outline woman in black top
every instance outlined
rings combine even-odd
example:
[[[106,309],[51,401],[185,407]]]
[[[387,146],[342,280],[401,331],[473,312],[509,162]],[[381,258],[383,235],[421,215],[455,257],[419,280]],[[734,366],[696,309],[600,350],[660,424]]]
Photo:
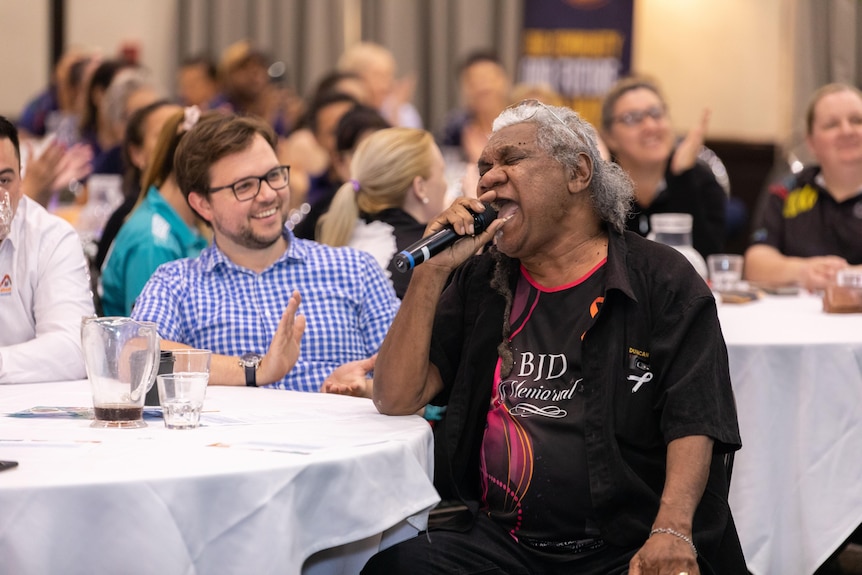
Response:
[[[722,252],[724,248],[727,195],[707,165],[698,161],[709,116],[708,110],[704,114],[702,122],[677,144],[669,119],[666,105],[656,85],[648,80],[637,78],[629,78],[621,81],[608,92],[602,106],[602,137],[615,160],[630,176],[635,186],[635,198],[632,214],[627,223],[627,228],[645,237],[650,231],[649,216],[655,213],[687,213],[693,216],[692,237],[693,247],[705,258],[710,254]]]
[[[396,254],[422,237],[428,221],[443,209],[447,187],[443,157],[431,134],[423,130],[408,128],[390,128],[377,131],[365,138],[358,147],[351,161],[350,180],[341,186],[333,199],[328,212],[322,216],[317,226],[316,239],[322,243],[334,246],[348,246],[370,252],[382,267],[388,271],[397,295],[403,297],[412,274],[397,271],[392,260]]]

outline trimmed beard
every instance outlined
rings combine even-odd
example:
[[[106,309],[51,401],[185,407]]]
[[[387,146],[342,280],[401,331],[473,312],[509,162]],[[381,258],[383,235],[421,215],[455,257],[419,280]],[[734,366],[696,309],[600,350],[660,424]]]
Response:
[[[287,216],[281,212],[279,207],[279,212],[281,215],[281,224],[279,234],[272,238],[264,238],[253,233],[251,226],[242,228],[238,233],[228,233],[214,221],[212,223],[213,229],[234,243],[248,249],[256,250],[269,248],[284,236],[284,228],[287,221]]]

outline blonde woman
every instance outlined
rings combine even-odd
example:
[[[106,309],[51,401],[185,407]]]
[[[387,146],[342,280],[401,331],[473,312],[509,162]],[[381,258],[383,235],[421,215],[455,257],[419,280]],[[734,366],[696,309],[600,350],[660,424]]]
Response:
[[[399,298],[403,297],[412,274],[397,272],[392,261],[393,256],[423,236],[427,222],[444,208],[447,185],[444,175],[445,167],[442,155],[431,134],[423,130],[408,128],[390,128],[377,131],[366,137],[357,148],[350,165],[351,179],[339,188],[327,213],[321,217],[317,227],[316,238],[319,242],[333,246],[348,246],[369,252],[387,272]]]

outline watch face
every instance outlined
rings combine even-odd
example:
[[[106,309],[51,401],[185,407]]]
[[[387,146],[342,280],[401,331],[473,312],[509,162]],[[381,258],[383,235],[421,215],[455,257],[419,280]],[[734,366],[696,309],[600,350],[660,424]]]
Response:
[[[262,356],[258,354],[254,353],[246,353],[240,357],[243,364],[248,367],[257,367],[261,360]]]

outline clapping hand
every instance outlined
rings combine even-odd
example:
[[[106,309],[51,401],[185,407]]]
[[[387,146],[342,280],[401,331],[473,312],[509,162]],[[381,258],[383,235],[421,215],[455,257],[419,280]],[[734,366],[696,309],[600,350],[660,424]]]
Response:
[[[66,188],[73,182],[84,179],[92,169],[91,163],[93,156],[91,148],[85,144],[76,144],[67,148],[56,141],[51,141],[37,157],[32,145],[28,143],[28,160],[23,183],[25,194],[42,205],[46,207],[53,193]]]
[[[258,371],[257,377],[259,385],[266,385],[280,380],[291,370],[298,360],[300,349],[300,344],[306,324],[304,315],[296,314],[301,301],[301,297],[298,291],[294,291],[280,320],[278,327],[267,352],[261,361]]]
[[[696,162],[701,149],[704,143],[705,134],[707,130],[711,114],[711,112],[708,108],[703,111],[699,124],[692,128],[677,146],[671,164],[671,169],[672,173],[677,175],[693,167]]]

